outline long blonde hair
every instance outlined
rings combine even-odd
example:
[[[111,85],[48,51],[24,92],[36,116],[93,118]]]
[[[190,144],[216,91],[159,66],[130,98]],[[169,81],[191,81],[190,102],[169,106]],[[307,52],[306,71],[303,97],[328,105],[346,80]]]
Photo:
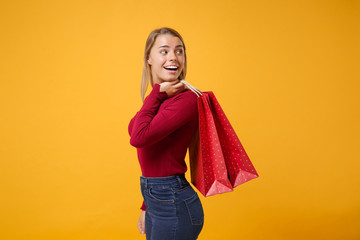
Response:
[[[143,67],[143,71],[141,85],[141,97],[143,102],[148,87],[149,81],[152,87],[153,87],[154,83],[152,77],[151,68],[147,61],[147,59],[154,44],[158,36],[164,34],[169,34],[173,36],[178,37],[181,41],[183,45],[184,49],[184,56],[185,58],[183,70],[179,76],[179,80],[185,79],[187,68],[187,62],[185,45],[183,39],[179,33],[175,30],[167,27],[163,27],[163,28],[156,29],[151,32],[148,37],[146,42],[144,56]]]

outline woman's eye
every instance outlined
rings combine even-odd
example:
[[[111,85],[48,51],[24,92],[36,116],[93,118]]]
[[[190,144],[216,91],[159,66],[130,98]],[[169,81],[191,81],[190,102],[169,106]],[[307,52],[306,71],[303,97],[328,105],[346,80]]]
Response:
[[[178,50],[177,52],[178,54],[182,54],[184,52],[182,50]]]
[[[159,53],[166,53],[168,51],[164,50]]]

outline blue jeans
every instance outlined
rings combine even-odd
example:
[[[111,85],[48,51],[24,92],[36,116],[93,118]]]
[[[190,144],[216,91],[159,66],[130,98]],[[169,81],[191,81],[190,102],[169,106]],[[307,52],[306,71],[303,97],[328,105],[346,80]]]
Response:
[[[184,174],[167,177],[151,178],[147,178],[143,176],[140,177],[141,186],[141,190],[146,207],[145,222],[145,231],[147,240],[196,240],[203,227],[204,221],[204,214],[201,202],[197,194],[186,179]]]

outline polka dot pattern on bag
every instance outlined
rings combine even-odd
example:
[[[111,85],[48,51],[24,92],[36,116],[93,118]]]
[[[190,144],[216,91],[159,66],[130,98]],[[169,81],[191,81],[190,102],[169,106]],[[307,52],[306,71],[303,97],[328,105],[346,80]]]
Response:
[[[201,97],[198,97],[199,125],[198,139],[197,144],[196,151],[190,154],[191,174],[192,184],[205,196],[209,196],[221,193],[232,191],[234,187],[257,177],[258,175],[235,132],[217,100],[212,92],[203,92]]]

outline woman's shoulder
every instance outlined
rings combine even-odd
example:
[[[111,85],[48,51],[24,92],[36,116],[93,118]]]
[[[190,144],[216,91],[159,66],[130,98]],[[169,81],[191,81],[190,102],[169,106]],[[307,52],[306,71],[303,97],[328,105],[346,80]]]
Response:
[[[177,97],[180,99],[186,99],[184,98],[188,99],[195,100],[197,99],[197,95],[195,93],[188,89],[187,89],[182,92],[174,96]]]
[[[175,102],[179,102],[183,103],[194,104],[196,103],[197,105],[197,98],[198,98],[196,94],[190,90],[187,89],[182,92],[174,96],[172,100]]]
[[[181,92],[170,98],[165,101],[165,103],[164,108],[169,110],[170,109],[174,110],[176,109],[180,111],[185,111],[197,112],[198,107],[197,100],[197,95],[190,90],[186,89],[185,91]]]

